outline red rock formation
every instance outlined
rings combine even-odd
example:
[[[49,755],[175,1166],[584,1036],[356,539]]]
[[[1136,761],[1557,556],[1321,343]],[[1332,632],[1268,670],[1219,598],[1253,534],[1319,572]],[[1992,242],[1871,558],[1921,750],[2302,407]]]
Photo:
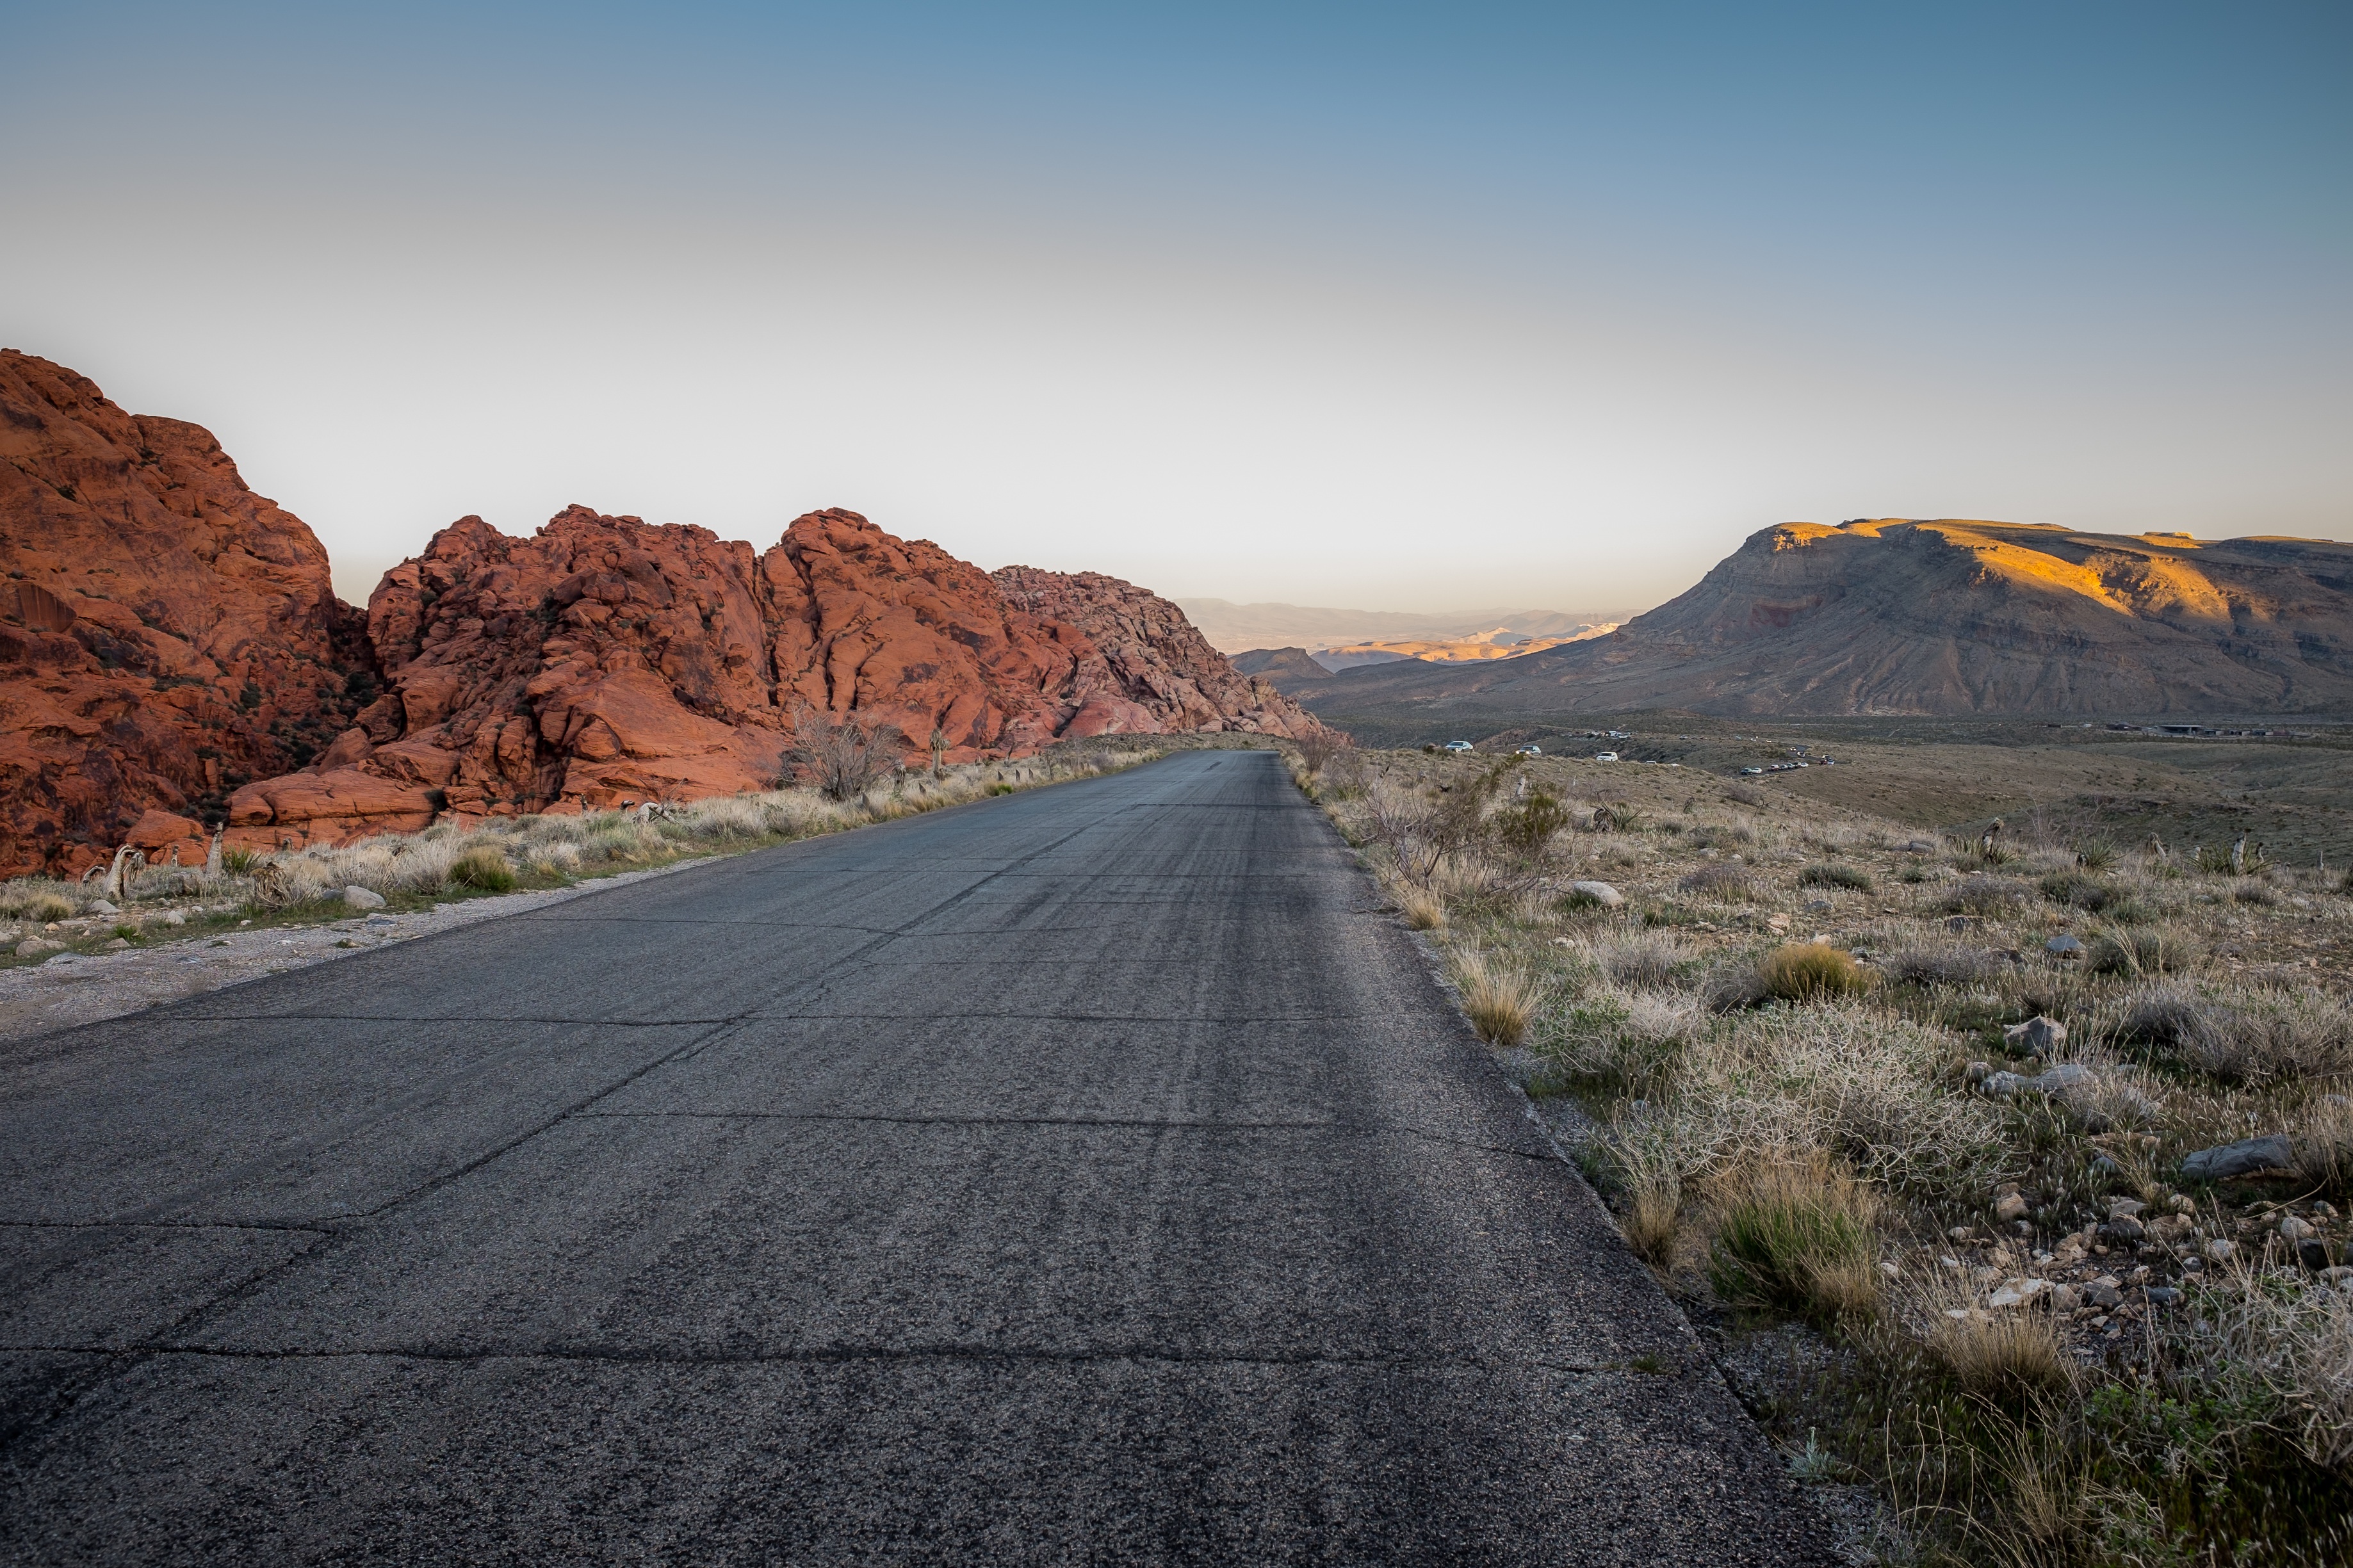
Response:
[[[209,432],[184,421],[125,414],[86,378],[33,355],[0,350],[0,874],[72,874],[143,833],[156,859],[194,842],[192,817],[220,815],[227,794],[249,779],[302,766],[373,690],[355,615],[332,596],[324,549],[301,521],[249,490]]]
[[[1060,736],[1159,729],[1149,713],[1123,697],[1102,656],[1080,632],[1009,610],[987,575],[926,542],[901,542],[851,511],[826,510],[799,518],[765,555],[696,527],[649,524],[573,507],[529,539],[512,539],[470,517],[439,532],[421,556],[389,572],[370,602],[368,626],[387,689],[306,773],[250,784],[232,803],[238,836],[330,838],[422,825],[441,809],[470,815],[610,805],[624,799],[679,799],[767,787],[785,771],[796,717],[803,710],[895,727],[917,751],[939,730],[955,758],[1030,751]]]
[[[1241,674],[1202,637],[1177,605],[1128,582],[1096,573],[1062,574],[1013,564],[990,574],[1008,603],[1041,619],[1077,627],[1100,649],[1116,688],[1089,689],[1085,698],[1109,704],[1123,701],[1143,710],[1148,721],[1117,726],[1131,731],[1228,731],[1297,737],[1323,728],[1317,720],[1279,692],[1271,682]]]

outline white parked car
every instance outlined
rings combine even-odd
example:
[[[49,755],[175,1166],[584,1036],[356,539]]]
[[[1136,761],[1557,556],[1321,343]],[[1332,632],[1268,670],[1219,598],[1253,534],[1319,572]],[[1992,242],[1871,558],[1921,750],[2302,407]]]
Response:
[[[1596,754],[1593,760],[1603,763],[1614,763],[1620,761],[1619,754],[1614,752],[1604,752]]]
[[[1451,753],[1466,753],[1473,751],[1473,743],[1461,740],[1454,740],[1444,743],[1443,750]]]
[[[1542,755],[1540,746],[1535,743],[1528,743],[1515,748],[1514,754],[1534,757]]]

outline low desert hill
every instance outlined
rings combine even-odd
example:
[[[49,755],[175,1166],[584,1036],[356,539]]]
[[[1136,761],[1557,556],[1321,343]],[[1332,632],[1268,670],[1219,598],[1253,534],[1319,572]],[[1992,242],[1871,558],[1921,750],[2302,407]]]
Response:
[[[1719,715],[2353,713],[2353,547],[2324,541],[2258,537],[2204,542],[2181,534],[2103,535],[2049,526],[1962,521],[1872,520],[1831,526],[1796,522],[1759,531],[1689,591],[1602,638],[1468,668],[1398,663],[1343,674],[1308,699],[1327,718],[1388,712],[1611,711],[1671,707]]]
[[[364,615],[333,597],[325,550],[303,521],[251,491],[214,437],[195,425],[124,413],[87,379],[36,356],[0,353],[0,874],[76,874],[127,842],[156,859],[201,858],[224,821],[229,843],[268,847],[425,826],[438,816],[574,809],[631,798],[684,799],[767,786],[780,774],[802,713],[896,728],[917,752],[937,737],[953,758],[1023,754],[1062,738],[1195,730],[1301,734],[1318,723],[1270,686],[1238,674],[1166,602],[1116,579],[1033,573],[1015,580],[1018,604],[977,567],[839,509],[803,515],[765,552],[702,530],[569,508],[527,540],[461,518],[382,580]]]

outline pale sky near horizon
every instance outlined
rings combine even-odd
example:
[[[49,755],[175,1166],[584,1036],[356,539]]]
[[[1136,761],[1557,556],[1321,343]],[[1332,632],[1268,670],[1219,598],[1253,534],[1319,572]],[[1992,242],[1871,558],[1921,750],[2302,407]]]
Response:
[[[572,500],[769,544],[797,512],[839,504],[978,563],[1109,571],[1169,595],[1425,612],[1504,603],[1570,610],[1648,605],[1679,592],[1752,531],[1788,519],[1961,515],[2124,531],[2353,535],[2353,7],[2337,5],[947,6],[30,6],[0,0],[10,80],[0,99],[0,342],[74,366],[126,406],[211,426],[256,487],[308,520],[328,544],[346,598],[462,513],[525,534]]]

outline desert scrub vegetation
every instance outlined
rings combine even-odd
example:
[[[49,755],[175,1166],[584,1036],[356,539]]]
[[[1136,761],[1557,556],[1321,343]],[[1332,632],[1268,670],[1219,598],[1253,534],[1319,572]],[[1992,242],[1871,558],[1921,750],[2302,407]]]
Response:
[[[1694,770],[1366,751],[1333,757],[1304,781],[1387,888],[1393,907],[1442,952],[1469,1016],[1609,1203],[1629,1245],[1714,1334],[1746,1399],[1813,1475],[1835,1475],[1877,1491],[1907,1561],[1981,1563],[2337,1563],[2353,1559],[2353,912],[2337,872],[2059,835],[2038,823],[1924,825],[1793,801]],[[1511,976],[1511,1027],[1474,977]],[[1805,1355],[1746,1353],[1793,1333]]]
[[[94,875],[79,882],[26,877],[0,882],[0,965],[43,962],[60,953],[119,950],[254,923],[316,922],[364,913],[376,899],[392,910],[424,909],[437,901],[568,885],[578,880],[760,847],[877,823],[1032,786],[1111,772],[1163,755],[1166,743],[1138,744],[1139,738],[1062,743],[1031,758],[878,772],[845,799],[832,792],[864,759],[808,769],[819,783],[674,805],[646,803],[621,809],[446,818],[417,833],[376,835],[349,844],[270,850],[225,844],[214,863],[202,867],[127,865],[116,899]],[[835,735],[837,752],[856,750]]]

